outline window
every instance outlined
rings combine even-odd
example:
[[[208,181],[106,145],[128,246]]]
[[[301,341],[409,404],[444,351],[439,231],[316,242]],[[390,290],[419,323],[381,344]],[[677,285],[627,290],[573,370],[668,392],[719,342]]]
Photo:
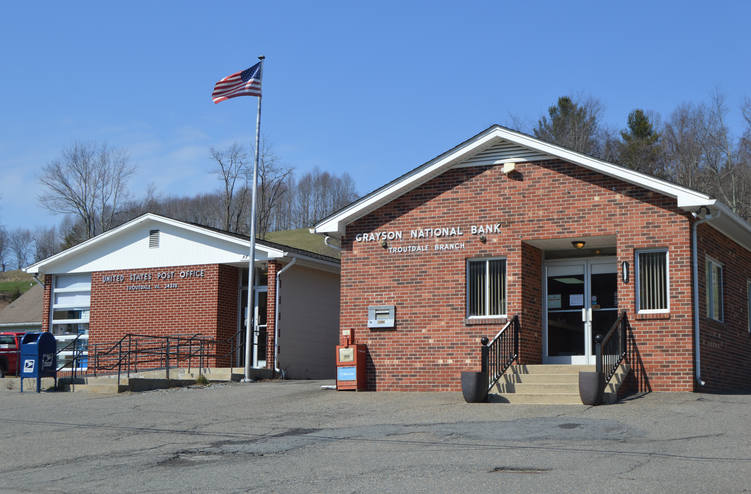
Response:
[[[59,353],[57,363],[58,369],[69,363],[74,357],[76,350],[83,350],[82,359],[78,361],[78,369],[82,370],[87,368],[87,351],[90,309],[91,275],[87,273],[85,274],[59,275],[55,277],[52,298],[51,331],[55,337]],[[72,370],[72,365],[67,365],[64,370]]]
[[[718,262],[707,258],[706,265],[706,273],[705,277],[706,283],[706,295],[707,317],[719,321],[723,321],[723,301],[722,278],[722,265]]]
[[[747,308],[748,326],[748,330],[750,334],[751,332],[751,281],[747,281]]]
[[[669,312],[669,299],[668,254],[667,250],[651,250],[637,252],[636,261],[636,269],[637,313],[648,313]]]
[[[468,291],[468,317],[498,317],[506,315],[506,259],[484,259],[482,260],[469,260],[467,277]]]

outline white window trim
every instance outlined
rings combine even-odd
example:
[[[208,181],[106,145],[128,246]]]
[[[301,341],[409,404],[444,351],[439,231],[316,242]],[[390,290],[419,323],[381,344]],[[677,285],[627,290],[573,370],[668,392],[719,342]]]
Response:
[[[489,257],[487,258],[468,258],[465,267],[466,303],[466,315],[469,320],[488,319],[503,319],[507,318],[508,308],[508,293],[507,289],[508,279],[508,262],[506,257]],[[491,293],[487,284],[489,281],[489,261],[500,260],[505,261],[505,274],[503,282],[503,286],[505,301],[504,314],[496,315],[477,315],[473,316],[469,315],[470,307],[470,290],[469,267],[470,263],[477,262],[484,262],[486,270],[485,308],[486,312],[489,310],[490,304],[489,298]]]
[[[749,333],[751,333],[751,280],[747,278],[747,308],[746,306],[747,312],[747,328]]]
[[[709,256],[705,256],[705,299],[707,300],[706,315],[707,318],[720,322],[724,322],[724,286],[723,288],[724,280],[724,264]],[[720,317],[715,317],[714,310],[714,301],[709,278],[706,278],[707,264],[712,264],[720,268],[721,276],[719,287],[720,293],[720,305],[719,309],[720,313]],[[710,274],[713,272],[710,268]]]
[[[635,285],[636,302],[636,314],[649,314],[670,313],[671,286],[670,283],[670,272],[669,249],[665,248],[661,248],[659,249],[644,249],[635,251],[635,265],[636,263],[634,275],[636,286]],[[649,310],[645,309],[641,309],[640,304],[641,297],[640,274],[640,254],[652,253],[657,252],[665,252],[665,258],[667,295],[667,308],[663,309],[653,309]]]

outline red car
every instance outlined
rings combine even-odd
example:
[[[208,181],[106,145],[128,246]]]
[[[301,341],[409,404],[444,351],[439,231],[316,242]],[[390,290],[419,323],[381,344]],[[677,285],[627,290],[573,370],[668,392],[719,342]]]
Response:
[[[20,353],[21,340],[25,333],[21,332],[2,332],[0,335],[0,379],[7,374],[19,375]]]

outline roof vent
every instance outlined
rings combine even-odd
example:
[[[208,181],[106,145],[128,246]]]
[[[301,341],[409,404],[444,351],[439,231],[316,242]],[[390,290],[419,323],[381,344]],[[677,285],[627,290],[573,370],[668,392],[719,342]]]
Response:
[[[159,246],[159,230],[150,230],[149,239],[149,248],[158,248]]]

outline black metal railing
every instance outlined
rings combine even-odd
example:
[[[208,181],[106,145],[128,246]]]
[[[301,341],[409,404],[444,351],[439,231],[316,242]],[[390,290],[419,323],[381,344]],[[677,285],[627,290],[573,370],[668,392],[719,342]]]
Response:
[[[618,318],[605,336],[599,335],[595,336],[596,346],[596,371],[599,373],[606,372],[605,382],[607,383],[612,377],[625,357],[627,352],[627,334],[629,325],[626,311],[624,310],[619,314]]]
[[[199,334],[185,335],[157,336],[133,334],[127,334],[113,344],[94,344],[89,346],[88,370],[95,375],[113,373],[117,370],[118,384],[123,371],[129,377],[131,372],[139,372],[139,370],[151,370],[164,369],[168,380],[170,368],[187,364],[188,371],[194,366],[198,367],[200,372],[216,344],[215,340],[208,339]]]
[[[490,390],[505,372],[512,363],[518,358],[519,350],[519,343],[520,327],[518,315],[515,315],[501,330],[490,343],[487,337],[483,337],[481,341],[483,345],[482,350],[482,372],[488,372],[488,390]]]

